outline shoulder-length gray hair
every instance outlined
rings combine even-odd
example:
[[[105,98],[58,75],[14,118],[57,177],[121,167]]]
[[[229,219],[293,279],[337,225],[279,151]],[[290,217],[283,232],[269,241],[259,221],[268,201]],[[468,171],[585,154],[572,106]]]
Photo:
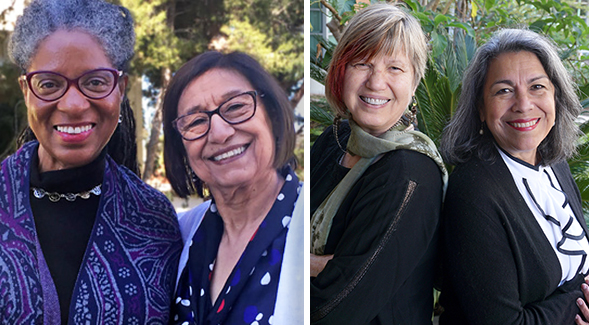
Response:
[[[556,48],[549,39],[529,30],[521,29],[505,29],[499,31],[484,45],[478,49],[463,77],[461,94],[457,109],[452,119],[445,129],[441,141],[441,154],[447,163],[454,165],[464,162],[474,155],[483,160],[493,160],[496,154],[493,147],[494,139],[487,127],[481,122],[479,112],[483,105],[483,88],[491,60],[506,52],[529,51],[537,56],[555,89],[555,108],[556,114],[555,125],[538,147],[544,164],[548,165],[571,157],[576,152],[575,141],[580,133],[574,121],[580,112],[581,105],[575,91],[576,86],[559,58]],[[479,130],[483,127],[485,131],[483,136],[479,135]]]

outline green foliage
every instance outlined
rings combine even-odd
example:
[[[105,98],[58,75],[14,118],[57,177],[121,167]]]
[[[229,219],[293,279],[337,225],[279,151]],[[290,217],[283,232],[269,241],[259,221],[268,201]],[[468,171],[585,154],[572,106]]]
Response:
[[[572,4],[558,0],[474,0],[467,2],[455,2],[441,1],[432,8],[422,6],[417,0],[406,0],[404,2],[413,15],[419,20],[428,38],[431,51],[425,76],[416,90],[416,99],[418,106],[418,127],[438,144],[443,129],[455,111],[461,90],[462,74],[476,51],[477,44],[484,44],[489,37],[500,28],[518,28],[527,27],[551,38],[559,49],[563,62],[579,86],[579,95],[583,107],[589,108],[589,66],[584,61],[588,60],[589,43],[589,29],[584,20],[579,17],[580,12],[587,14],[587,8],[577,8]],[[583,134],[578,143],[578,155],[569,162],[573,176],[581,192],[585,214],[589,217],[589,122],[580,126]],[[311,120],[315,122],[315,128],[311,130],[311,137],[317,136],[326,124],[330,123],[330,111],[324,98],[311,98]],[[323,41],[324,54],[317,57],[311,48],[311,77],[322,84],[335,44],[327,44]],[[355,13],[356,9],[346,5],[347,1],[329,1],[342,16],[349,17]]]
[[[418,126],[421,131],[425,133],[438,145],[444,127],[450,119],[456,109],[461,90],[462,76],[476,50],[475,42],[471,35],[459,30],[454,33],[453,39],[439,56],[430,57],[425,76],[418,87],[415,95],[419,110],[418,119]]]
[[[0,161],[12,153],[16,150],[16,140],[18,136],[27,123],[26,110],[24,103],[23,96],[19,86],[18,79],[21,73],[21,70],[7,60],[5,61],[0,61]],[[0,30],[0,44],[5,44],[8,33]],[[0,15],[0,22],[4,19]]]
[[[335,117],[328,104],[324,96],[320,96],[312,95],[311,97],[311,101],[314,105],[311,105],[310,112],[311,120],[325,126],[330,125],[333,121]]]
[[[229,23],[221,28],[221,32],[227,35],[227,47],[229,51],[240,51],[248,54],[252,56],[259,62],[287,88],[303,77],[303,53],[297,47],[296,42],[279,43],[277,49],[273,48],[272,39],[268,33],[262,31],[250,23],[247,18],[244,20],[231,19]],[[297,42],[303,43],[303,35],[299,34],[300,39],[294,38]]]
[[[243,51],[254,57],[278,79],[284,89],[288,89],[303,77],[304,63],[304,37],[302,29],[304,22],[304,5],[303,1],[279,0],[226,0],[225,4],[228,20],[221,30],[228,38],[227,51],[238,50]]]
[[[578,154],[573,158],[569,160],[569,165],[574,179],[581,193],[583,208],[585,215],[586,222],[589,224],[589,214],[587,213],[589,210],[589,122],[581,124],[580,128],[583,134],[578,140],[577,145]]]
[[[178,65],[180,59],[178,55],[177,41],[168,25],[166,11],[161,9],[165,6],[166,0],[142,1],[144,0],[122,0],[122,5],[126,7],[132,12],[135,23],[136,41],[135,50],[136,54],[132,63],[134,70],[141,74],[144,70],[152,69],[156,70],[173,65]]]
[[[443,54],[450,43],[449,31],[457,31],[461,29],[467,33],[471,37],[475,38],[475,31],[470,25],[463,22],[454,16],[435,12],[426,9],[419,4],[419,2],[411,0],[404,1],[411,9],[413,14],[420,22],[424,31],[430,38],[430,45],[432,49],[432,56],[436,58]]]
[[[317,48],[310,49],[311,55],[311,77],[322,84],[324,84],[324,80],[326,75],[326,72],[333,55],[333,53],[337,44],[333,42],[328,42],[320,37],[313,35],[312,37],[316,40],[322,50],[318,56],[317,52]]]
[[[165,0],[120,0],[121,4],[129,9],[133,15],[136,35],[135,56],[132,62],[132,73],[147,76],[153,89],[149,91],[150,97],[155,97],[158,93],[163,84],[162,77],[162,71],[169,68],[171,71],[175,71],[185,62],[196,55],[206,50],[213,36],[217,35],[221,26],[226,20],[223,2],[213,1]]]
[[[304,138],[302,133],[298,134],[297,135],[296,144],[295,146],[294,153],[297,163],[296,174],[300,181],[304,181],[304,150],[305,152],[304,145]]]
[[[312,95],[310,99],[310,118],[312,125],[310,132],[310,142],[311,146],[324,129],[333,122],[335,116],[326,100],[324,96],[320,96]],[[318,56],[315,49],[311,49],[311,55],[310,70],[311,78],[323,85],[325,84],[326,71],[331,60],[336,44],[331,42],[327,42],[322,39],[318,39],[318,42],[323,50],[323,54]]]

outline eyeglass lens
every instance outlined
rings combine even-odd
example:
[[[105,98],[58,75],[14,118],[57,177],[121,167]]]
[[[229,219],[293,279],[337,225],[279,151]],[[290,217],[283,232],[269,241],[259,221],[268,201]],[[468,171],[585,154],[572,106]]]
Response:
[[[116,76],[111,70],[94,70],[86,73],[77,79],[77,84],[80,91],[87,97],[95,99],[106,97],[110,94],[116,85]],[[37,96],[45,100],[54,100],[64,95],[68,88],[68,81],[64,76],[50,72],[41,72],[31,75],[30,80],[30,87]]]
[[[237,124],[246,121],[254,115],[256,106],[255,101],[255,94],[252,92],[248,92],[236,96],[223,103],[217,110],[219,115],[229,124]],[[214,113],[208,112],[197,112],[192,114],[181,117],[177,122],[177,127],[185,139],[196,139],[206,134],[210,128],[210,120]]]

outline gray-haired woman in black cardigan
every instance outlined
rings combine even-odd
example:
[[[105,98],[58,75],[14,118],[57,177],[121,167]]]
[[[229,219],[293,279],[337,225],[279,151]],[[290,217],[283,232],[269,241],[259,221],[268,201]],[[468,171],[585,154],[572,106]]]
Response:
[[[450,178],[443,214],[444,280],[441,302],[445,309],[439,324],[581,324],[585,324],[579,313],[587,317],[589,313],[583,300],[583,291],[589,296],[586,285],[582,285],[589,269],[587,227],[583,218],[580,195],[566,162],[574,153],[578,131],[574,121],[581,108],[573,82],[559,59],[556,49],[548,39],[528,30],[507,29],[498,32],[478,50],[464,76],[462,93],[457,111],[444,133],[441,150],[446,162],[457,166]]]

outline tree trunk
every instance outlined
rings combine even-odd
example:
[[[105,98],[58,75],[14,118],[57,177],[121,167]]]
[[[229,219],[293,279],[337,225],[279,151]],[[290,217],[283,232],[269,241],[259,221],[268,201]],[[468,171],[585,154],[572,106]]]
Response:
[[[427,10],[435,11],[437,8],[440,2],[440,0],[433,0],[427,4],[425,8]],[[447,2],[452,2],[450,1],[449,1]]]
[[[162,87],[156,101],[156,109],[152,120],[149,140],[146,146],[146,155],[145,168],[143,172],[142,178],[145,182],[152,177],[154,171],[157,154],[161,151],[159,145],[160,132],[162,125],[162,114],[163,98],[166,90],[171,78],[171,68],[164,68],[161,70],[162,78]]]
[[[129,75],[129,80],[127,88],[127,96],[132,109],[135,120],[137,151],[137,161],[140,171],[144,171],[144,152],[145,148],[144,144],[145,132],[143,116],[142,97],[142,83],[141,76],[137,75]]]
[[[343,33],[343,30],[344,26],[340,25],[338,21],[336,19],[332,18],[329,23],[326,24],[326,25],[336,40],[339,42]]]
[[[161,150],[159,145],[160,141],[160,133],[162,126],[162,118],[163,100],[165,92],[170,81],[172,72],[170,67],[165,67],[160,69],[161,77],[161,88],[156,101],[156,108],[152,122],[149,140],[146,146],[146,154],[145,167],[141,178],[145,181],[149,180],[153,175],[156,159]],[[166,8],[166,23],[168,28],[173,31],[174,29],[174,21],[176,14],[176,1],[167,1]]]

